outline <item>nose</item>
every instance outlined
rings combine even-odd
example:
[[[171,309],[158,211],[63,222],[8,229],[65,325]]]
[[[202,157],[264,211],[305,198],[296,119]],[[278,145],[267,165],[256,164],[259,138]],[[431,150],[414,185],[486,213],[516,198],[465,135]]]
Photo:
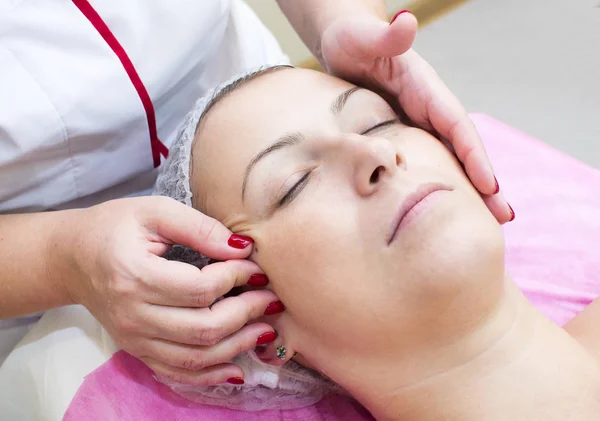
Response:
[[[373,194],[379,190],[386,180],[392,177],[403,163],[403,160],[400,154],[387,139],[380,137],[371,137],[351,134],[344,143],[350,156],[351,169],[352,173],[351,178],[355,189],[358,194],[362,196],[368,196]]]

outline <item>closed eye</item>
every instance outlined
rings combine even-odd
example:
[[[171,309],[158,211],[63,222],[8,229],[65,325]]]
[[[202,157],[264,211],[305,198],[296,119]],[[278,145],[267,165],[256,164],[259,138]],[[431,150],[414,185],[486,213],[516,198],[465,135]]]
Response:
[[[311,172],[307,172],[288,191],[277,203],[276,208],[280,208],[289,203],[301,192],[306,185],[310,175],[311,175]],[[386,127],[390,126],[399,122],[398,118],[394,118],[377,124],[373,126],[360,134],[363,135],[367,135],[370,133]]]
[[[278,202],[276,208],[280,208],[285,205],[292,201],[302,190],[306,185],[311,172],[307,172],[306,174],[302,176],[299,181],[293,185],[288,191]]]
[[[359,134],[364,135],[366,135],[370,133],[379,129],[384,128],[390,126],[399,122],[399,120],[397,119],[390,119],[392,120],[385,121],[374,126]]]

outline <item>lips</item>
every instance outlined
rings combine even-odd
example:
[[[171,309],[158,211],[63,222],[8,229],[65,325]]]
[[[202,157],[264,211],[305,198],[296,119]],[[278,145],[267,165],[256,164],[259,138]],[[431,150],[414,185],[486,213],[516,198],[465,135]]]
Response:
[[[421,184],[414,192],[409,194],[402,202],[399,207],[397,212],[394,217],[391,224],[390,234],[388,237],[388,245],[394,240],[403,220],[410,211],[427,197],[433,193],[441,190],[450,191],[453,189],[441,184],[435,183]]]

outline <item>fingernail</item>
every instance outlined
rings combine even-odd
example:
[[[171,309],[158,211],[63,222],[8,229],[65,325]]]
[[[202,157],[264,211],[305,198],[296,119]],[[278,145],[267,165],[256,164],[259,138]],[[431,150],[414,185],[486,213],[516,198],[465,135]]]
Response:
[[[390,26],[397,18],[397,17],[404,13],[413,13],[409,10],[405,9],[396,13],[393,17],[390,22]]]
[[[235,385],[242,385],[245,383],[243,379],[239,377],[234,377],[227,379],[227,383]]]
[[[285,307],[281,301],[277,301],[269,304],[265,310],[264,315],[272,315],[280,313],[284,311]]]
[[[250,245],[253,241],[252,238],[249,237],[236,234],[232,234],[229,238],[228,241],[228,245],[233,248],[240,249],[244,249]]]
[[[494,175],[495,185],[495,190],[493,194],[497,194],[498,193],[500,189],[499,184],[495,176]]]
[[[511,204],[508,204],[511,215],[511,219],[510,217],[509,222],[513,221],[515,218],[515,213],[511,206],[509,205]]]
[[[274,332],[267,332],[262,334],[257,338],[256,345],[258,346],[265,345],[271,343],[275,341],[278,335]]]
[[[261,287],[266,286],[269,282],[269,280],[267,276],[263,274],[252,274],[247,283],[248,285],[256,287]]]

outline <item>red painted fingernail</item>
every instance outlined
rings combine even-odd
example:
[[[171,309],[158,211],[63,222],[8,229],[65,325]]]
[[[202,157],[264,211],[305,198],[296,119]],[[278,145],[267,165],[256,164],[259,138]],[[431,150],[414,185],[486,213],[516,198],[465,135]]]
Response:
[[[404,13],[413,13],[409,10],[405,9],[396,13],[393,17],[390,22],[390,26],[397,18],[397,17]]]
[[[245,383],[243,379],[239,377],[234,377],[227,379],[227,383],[235,385],[242,385]]]
[[[252,238],[249,237],[236,234],[232,234],[229,238],[228,241],[228,245],[231,247],[238,249],[244,249],[250,245],[253,241]]]
[[[281,301],[277,301],[269,304],[265,310],[264,315],[272,315],[280,313],[284,311],[285,307]]]
[[[258,346],[265,345],[271,343],[275,341],[278,335],[274,332],[267,332],[262,334],[257,338],[256,345]]]
[[[511,206],[509,205],[511,204],[508,204],[510,211],[511,215],[511,219],[510,217],[509,222],[513,221],[515,218],[515,213]]]
[[[253,274],[249,279],[247,283],[248,285],[256,287],[262,287],[266,286],[269,282],[269,280],[267,276],[263,274]]]
[[[495,176],[494,175],[495,185],[495,190],[493,194],[497,194],[500,190],[500,188],[497,180]]]

